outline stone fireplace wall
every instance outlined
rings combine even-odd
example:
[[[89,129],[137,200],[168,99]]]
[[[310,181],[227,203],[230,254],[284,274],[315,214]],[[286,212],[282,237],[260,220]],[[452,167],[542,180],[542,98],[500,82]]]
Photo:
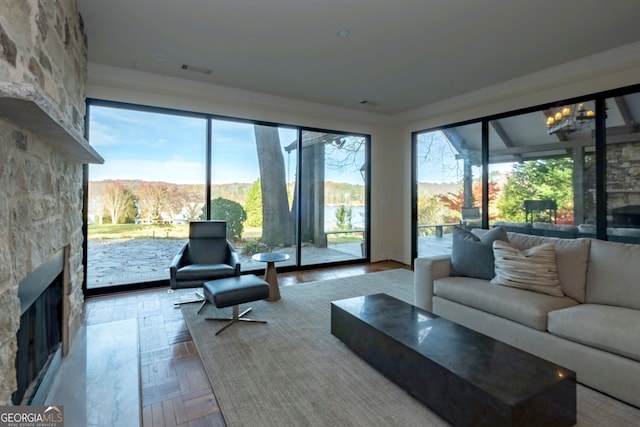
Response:
[[[640,141],[622,144],[613,144],[607,146],[607,206],[609,210],[625,206],[633,205],[640,206]]]
[[[15,376],[16,334],[19,326],[20,310],[17,292],[19,282],[59,250],[67,248],[65,284],[65,327],[67,339],[73,339],[81,324],[83,300],[82,229],[82,162],[65,152],[58,149],[58,145],[39,132],[37,123],[32,127],[6,119],[6,111],[0,111],[0,308],[0,396],[0,405],[11,405],[11,394],[16,389]],[[84,126],[87,41],[82,22],[77,10],[76,0],[4,0],[0,17],[0,85],[33,88],[50,102],[56,117],[63,119],[63,127],[81,134]]]

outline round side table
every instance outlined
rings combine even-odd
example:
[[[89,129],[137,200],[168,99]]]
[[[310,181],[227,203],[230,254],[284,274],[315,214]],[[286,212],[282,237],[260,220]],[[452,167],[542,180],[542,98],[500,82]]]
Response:
[[[287,253],[273,252],[268,253],[257,253],[252,256],[253,261],[266,262],[267,264],[265,271],[264,279],[269,285],[269,294],[268,301],[276,301],[281,298],[279,288],[275,264],[277,262],[287,261],[290,257]]]

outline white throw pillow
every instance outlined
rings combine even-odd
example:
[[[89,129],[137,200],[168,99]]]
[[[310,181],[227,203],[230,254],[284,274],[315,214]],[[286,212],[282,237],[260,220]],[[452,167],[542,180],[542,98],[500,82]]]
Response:
[[[492,284],[519,288],[560,297],[564,296],[559,281],[556,264],[556,254],[554,246],[549,243],[540,245],[521,251],[508,243],[496,240],[493,244],[495,263],[495,277],[491,280]]]

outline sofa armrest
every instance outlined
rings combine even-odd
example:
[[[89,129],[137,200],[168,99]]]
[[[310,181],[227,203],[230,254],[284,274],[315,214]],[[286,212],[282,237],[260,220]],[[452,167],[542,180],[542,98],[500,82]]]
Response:
[[[431,312],[432,310],[433,286],[434,280],[449,276],[451,267],[450,255],[439,255],[439,256],[416,258],[414,264],[414,305]]]

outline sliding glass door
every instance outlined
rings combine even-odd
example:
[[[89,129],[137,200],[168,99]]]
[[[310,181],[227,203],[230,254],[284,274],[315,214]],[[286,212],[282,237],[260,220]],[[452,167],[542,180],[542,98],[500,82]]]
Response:
[[[476,227],[481,225],[482,198],[481,183],[481,124],[474,124],[418,133],[415,140],[416,183],[415,188],[417,210],[416,243],[418,256],[427,256],[451,253],[452,231],[455,226]]]
[[[302,130],[291,128],[223,120],[212,120],[211,219],[231,218],[238,223],[231,235],[232,241],[241,253],[242,271],[264,270],[264,263],[253,260],[252,255],[264,252],[279,252],[289,255],[288,260],[278,263],[278,267],[321,264],[362,259],[366,257],[366,217],[365,164],[367,139],[362,136]]]
[[[366,258],[366,201],[365,180],[366,138],[361,136],[312,131],[303,131],[301,142],[299,146],[301,162],[299,183],[300,187],[300,204],[301,264],[306,265]]]
[[[464,206],[470,206],[484,218],[482,207],[487,209],[488,227],[500,226],[509,231],[541,236],[572,239],[586,237],[640,245],[640,140],[637,123],[640,118],[640,98],[638,87],[634,86],[480,119],[473,123],[414,132],[415,192],[415,255],[424,256],[447,251],[435,246],[436,242],[446,242],[446,223],[456,218],[448,210],[452,200],[463,200],[463,214],[459,217],[462,225],[468,224],[464,219]],[[458,192],[447,190],[447,194],[428,194],[427,189],[433,186],[434,174],[441,180],[447,175],[444,171],[465,169],[461,176],[453,181],[458,183]],[[488,173],[480,179],[476,165],[485,165]],[[442,165],[455,165],[451,169]]]
[[[288,260],[278,263],[278,267],[292,267],[362,260],[367,258],[367,160],[369,141],[367,136],[225,119],[208,115],[98,101],[89,103],[88,139],[105,158],[105,165],[91,165],[88,174],[87,197],[87,289],[109,288],[168,279],[170,261],[188,239],[188,221],[206,219],[226,219],[228,238],[241,254],[241,271],[263,271],[265,264],[251,259],[254,254],[265,252],[281,252],[288,255]]]
[[[297,147],[297,129],[223,120],[212,120],[211,135],[212,146],[211,189],[211,219],[226,219],[228,223],[228,236],[241,255],[241,270],[246,271],[264,269],[265,264],[251,259],[254,254],[264,252],[281,252],[290,255],[288,260],[278,263],[278,267],[297,264],[296,237],[296,211],[294,206],[295,184],[297,173],[297,158],[290,147]]]

